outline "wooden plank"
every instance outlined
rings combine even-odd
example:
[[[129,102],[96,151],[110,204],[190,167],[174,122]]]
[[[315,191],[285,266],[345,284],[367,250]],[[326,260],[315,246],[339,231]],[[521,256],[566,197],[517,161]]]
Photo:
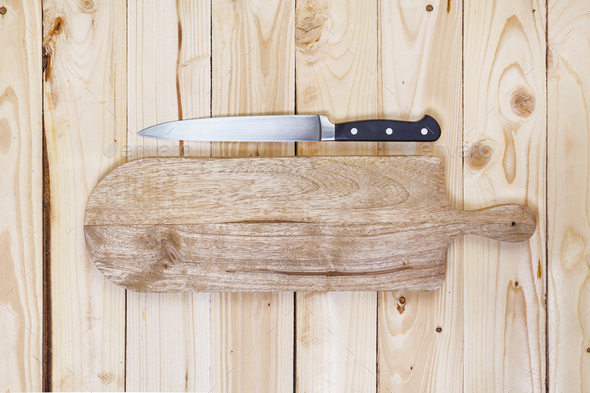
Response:
[[[548,306],[548,378],[549,392],[590,392],[590,271],[588,263],[590,252],[590,197],[588,187],[590,180],[590,98],[588,65],[590,60],[590,7],[587,1],[569,1],[553,0],[548,2],[548,161],[547,169],[548,183]]]
[[[88,203],[85,231],[88,250],[97,266],[110,280],[131,290],[143,292],[178,292],[201,290],[252,291],[285,290],[304,290],[312,286],[318,290],[352,290],[431,289],[439,287],[444,279],[446,251],[453,238],[466,234],[475,234],[505,241],[526,241],[537,226],[531,209],[521,205],[498,206],[471,212],[454,209],[444,195],[444,168],[439,158],[420,157],[292,157],[288,158],[245,158],[223,159],[169,158],[137,160],[121,166],[107,176],[95,189]]]
[[[306,0],[297,3],[296,13],[297,77],[297,110],[298,114],[313,113],[326,113],[332,122],[376,118],[379,113],[378,99],[377,26],[377,1],[367,2],[351,0],[343,2]],[[298,292],[296,298],[296,391],[301,392],[371,392],[376,390],[376,338],[377,292],[343,292],[319,293],[310,288],[305,292]],[[297,143],[297,155],[365,155],[378,153],[378,143],[359,143],[329,142],[325,143]]]
[[[229,1],[213,2],[213,98],[212,113],[214,117],[244,115],[261,115],[294,114],[294,54],[293,27],[294,23],[293,0],[282,0],[272,5],[260,0],[251,0],[237,3]],[[242,156],[289,156],[294,154],[294,143],[248,143],[212,142],[212,155],[217,156],[233,157]]]
[[[209,117],[211,110],[211,0],[202,1],[180,0],[177,4],[178,34],[179,46],[177,66],[177,84],[178,114],[179,119],[185,119]],[[192,142],[184,141],[179,149],[179,156],[211,156],[211,142]]]
[[[28,2],[8,1],[0,4],[0,56],[2,60],[0,64],[0,165],[2,172],[0,179],[0,304],[0,330],[4,333],[0,343],[0,391],[42,391],[42,369],[43,355],[42,313],[43,240],[42,203],[43,182],[42,171],[42,90],[41,45],[42,33],[40,1]]]
[[[167,121],[197,117],[208,117],[210,113],[210,3],[206,1],[169,1],[154,3],[128,1],[129,16],[128,23],[129,126],[127,138],[129,158],[152,156],[210,155],[210,143],[161,141],[136,136],[137,131],[149,126]],[[127,390],[156,391],[209,391],[212,386],[210,365],[211,361],[210,342],[210,295],[205,293],[183,294],[143,294],[128,291],[127,318]]]
[[[127,390],[138,391],[206,391],[211,388],[210,367],[211,358],[209,341],[210,333],[210,320],[209,316],[210,300],[209,294],[145,294],[128,291],[128,299],[127,378],[126,382]]]
[[[544,391],[546,382],[545,315],[545,221],[546,83],[545,56],[545,2],[524,3],[520,2],[485,3],[469,0],[464,3],[464,139],[472,146],[465,158],[465,208],[472,208],[508,202],[527,204],[538,216],[538,229],[528,243],[502,244],[485,239],[466,237],[464,255],[465,391]],[[477,154],[476,146],[486,146],[487,154]]]
[[[250,0],[241,2],[219,1],[212,2],[213,26],[212,116],[269,114],[289,114],[294,112],[294,0],[283,0],[271,3],[258,0]],[[293,384],[293,296],[290,292],[276,293],[212,294],[211,314],[212,322],[212,368],[215,391],[291,391]],[[294,155],[293,143],[212,143],[213,156],[253,156]]]
[[[408,229],[421,224],[467,224],[464,233],[479,234],[508,241],[519,241],[530,238],[530,229],[534,231],[535,219],[526,215],[529,209],[523,206],[520,212],[492,207],[474,211],[461,211],[451,206],[445,194],[444,167],[440,159],[433,157],[355,157],[240,158],[225,159],[215,158],[155,158],[136,160],[119,167],[102,180],[88,201],[85,225],[172,225],[244,223],[255,225],[278,223],[357,224],[397,224]],[[533,226],[528,229],[522,226],[523,222]]]
[[[48,169],[48,183],[50,194],[50,243],[47,253],[51,270],[52,371],[53,390],[104,390],[124,390],[125,343],[125,291],[106,281],[87,254],[83,232],[84,207],[90,193],[99,180],[122,161],[120,156],[111,154],[116,142],[125,140],[126,99],[125,84],[126,11],[123,3],[111,1],[81,3],[77,8],[60,0],[44,0],[44,119]]]
[[[388,118],[418,120],[425,114],[431,114],[441,125],[441,138],[434,144],[397,143],[381,144],[380,149],[383,154],[411,154],[434,155],[442,159],[445,165],[445,192],[452,205],[462,209],[463,180],[462,171],[462,28],[462,2],[436,1],[407,1],[381,2],[379,10],[381,97],[383,115]],[[457,392],[463,389],[463,364],[459,360],[463,355],[463,239],[457,239],[451,244],[447,253],[446,276],[442,288],[435,291],[423,292],[398,291],[379,293],[378,328],[378,383],[380,392],[399,391]]]

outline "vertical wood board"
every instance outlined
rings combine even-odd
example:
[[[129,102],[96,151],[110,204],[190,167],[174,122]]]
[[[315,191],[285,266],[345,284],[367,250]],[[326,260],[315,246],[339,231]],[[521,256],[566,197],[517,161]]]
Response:
[[[50,195],[49,228],[50,243],[46,256],[49,260],[51,275],[51,319],[52,369],[45,372],[51,374],[53,390],[102,390],[124,390],[125,366],[125,291],[106,280],[94,265],[86,250],[83,229],[85,206],[90,193],[101,178],[124,161],[111,151],[116,143],[125,139],[126,99],[125,82],[126,47],[125,4],[110,1],[73,4],[59,0],[46,0],[43,4],[44,127],[48,165],[48,184]]]
[[[296,4],[296,20],[297,114],[324,113],[333,122],[375,118],[380,112],[378,96],[378,72],[377,1],[366,2],[351,0],[342,2],[306,0]],[[306,292],[298,292],[296,298],[296,392],[373,392],[377,389],[376,346],[377,292],[314,292],[313,287]],[[378,144],[373,142],[331,142],[313,143],[297,143],[297,155],[329,155],[378,154]]]
[[[529,391],[540,392],[545,390],[545,250],[545,165],[546,133],[545,86],[546,82],[545,57],[545,3],[535,1],[527,3],[513,2],[501,3],[466,1],[464,15],[464,137],[471,145],[464,162],[464,186],[465,208],[472,209],[509,202],[527,204],[538,216],[537,230],[528,243],[508,244],[469,236],[465,238],[464,265],[465,333],[465,391]],[[486,154],[476,154],[475,146],[482,146]]]
[[[135,134],[142,129],[162,122],[210,116],[210,36],[211,6],[208,1],[193,2],[181,0],[150,3],[128,1],[128,28],[129,34],[128,57],[128,99],[129,119],[126,150],[128,159],[151,156],[195,156],[210,155],[210,142],[178,142],[139,137]],[[132,391],[208,391],[212,388],[211,367],[211,323],[210,319],[211,297],[208,293],[178,294],[144,294],[129,291],[127,297],[127,370],[126,389]]]
[[[423,155],[434,155],[442,159],[445,165],[446,189],[447,197],[456,208],[462,208],[463,181],[462,170],[464,148],[462,130],[462,3],[442,1],[418,1],[380,2],[379,15],[379,41],[382,113],[384,117],[417,121],[427,113],[437,119],[442,129],[441,139],[434,143],[380,143],[380,154]],[[378,391],[429,391],[452,392],[461,390],[463,382],[463,364],[455,360],[463,357],[463,292],[462,239],[457,239],[450,245],[447,255],[447,270],[443,286],[437,291],[413,292],[379,292],[378,339]]]
[[[547,350],[549,391],[590,392],[590,195],[588,187],[590,179],[590,74],[588,67],[590,60],[590,5],[585,1],[561,1],[553,0],[548,2],[548,153],[547,161],[548,192],[548,243],[547,247],[548,267],[548,345]]]
[[[258,0],[249,0],[244,2],[218,1],[212,2],[212,113],[214,117],[225,116],[265,114],[292,114],[294,110],[294,1],[284,0],[271,3]],[[276,293],[211,293],[212,345],[212,371],[215,391],[257,391],[266,392],[291,391],[293,384],[293,327],[294,317],[293,294],[289,292]],[[289,156],[294,154],[294,143],[242,143],[212,142],[212,155],[226,157],[249,156]]]
[[[41,50],[42,29],[41,18],[41,3],[37,1],[23,3],[19,1],[7,1],[0,4],[0,90],[0,166],[2,173],[0,181],[0,330],[3,336],[0,342],[0,391],[42,391],[43,345],[42,316],[43,239],[42,194],[43,190],[42,155],[42,83]]]

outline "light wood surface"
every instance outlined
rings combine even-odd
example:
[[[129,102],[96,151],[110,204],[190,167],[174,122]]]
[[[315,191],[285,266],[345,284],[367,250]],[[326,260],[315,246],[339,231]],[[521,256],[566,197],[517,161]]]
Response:
[[[88,226],[109,225],[115,226],[148,225],[236,224],[309,223],[346,225],[367,224],[398,224],[410,227],[426,224],[465,224],[464,233],[479,234],[505,241],[520,241],[528,239],[535,230],[535,220],[528,208],[490,208],[475,212],[463,212],[450,206],[445,194],[444,167],[440,159],[431,157],[343,157],[251,158],[221,159],[217,158],[155,158],[136,160],[120,166],[102,180],[89,199],[84,223]]]
[[[43,190],[42,155],[42,134],[41,23],[41,5],[38,0],[24,3],[17,1],[8,1],[0,4],[4,9],[0,16],[0,59],[0,157],[0,240],[0,330],[2,334],[0,341],[0,391],[42,391],[43,345],[42,315],[43,239],[42,194]]]
[[[377,32],[377,3],[352,0],[342,1],[324,1],[304,0],[296,3],[296,30],[297,114],[325,113],[332,122],[376,118],[378,113]],[[311,288],[296,294],[296,376],[295,391],[300,392],[370,392],[376,390],[376,327],[377,297],[376,292],[322,293]],[[326,142],[322,143],[297,143],[297,155],[358,155],[378,154],[378,144],[369,142],[357,143]]]
[[[270,2],[257,0],[237,1],[212,1],[212,75],[211,108],[213,116],[225,116],[267,114],[289,114],[294,112],[295,65],[294,52],[294,0],[284,0]],[[245,391],[276,392],[291,391],[293,386],[293,325],[294,319],[293,294],[289,292],[270,292],[266,293],[212,293],[212,354],[213,390],[222,392]],[[225,143],[213,142],[211,155],[228,157],[247,156],[290,156],[294,154],[294,143]]]
[[[583,1],[548,1],[548,20],[549,31],[548,42],[548,155],[547,159],[548,227],[547,255],[548,263],[548,341],[547,346],[549,391],[590,392],[590,198],[588,186],[590,182],[590,73],[588,69],[590,58],[590,5]]]
[[[125,140],[126,98],[125,90],[126,76],[126,48],[125,5],[119,2],[85,2],[75,7],[63,0],[43,2],[44,36],[44,122],[47,156],[47,171],[45,187],[49,187],[50,201],[45,211],[50,221],[47,255],[50,272],[50,284],[51,320],[51,370],[47,370],[52,380],[52,389],[57,391],[70,390],[122,390],[125,382],[125,291],[111,283],[95,268],[88,255],[83,237],[84,206],[92,190],[101,178],[121,163],[121,157],[112,153],[115,142]]]
[[[462,125],[462,2],[434,1],[421,1],[379,2],[379,26],[382,111],[385,117],[417,120],[425,113],[433,113],[442,128],[441,138],[434,144],[409,144],[382,143],[379,150],[385,154],[410,154],[435,155],[444,162],[446,179],[444,187],[448,199],[455,208],[461,209],[463,189]],[[448,248],[445,279],[440,289],[428,292],[412,291],[380,292],[379,297],[378,324],[378,388],[379,392],[400,391],[457,392],[463,389],[463,363],[454,360],[463,357],[463,238],[457,238]]]
[[[303,290],[313,287],[318,290],[409,289],[436,289],[444,279],[445,257],[448,246],[455,237],[465,234],[474,234],[511,242],[527,240],[536,229],[536,219],[528,208],[518,205],[502,206],[470,212],[453,209],[444,195],[444,167],[438,158],[400,157],[348,157],[328,158],[300,157],[291,158],[201,159],[173,158],[137,160],[121,166],[112,172],[97,186],[89,200],[85,222],[85,230],[88,250],[101,272],[112,281],[129,289],[142,292]]]
[[[0,4],[0,130],[10,129],[11,141],[7,152],[0,150],[2,175],[0,234],[11,234],[1,255],[13,261],[1,264],[0,295],[3,338],[0,342],[0,390],[56,390],[333,391],[587,391],[589,298],[587,255],[588,122],[587,118],[588,2],[571,0],[493,2],[441,0],[257,2],[167,0],[158,2],[68,1],[18,2],[7,0]],[[539,217],[539,229],[527,245],[509,245],[469,236],[450,245],[445,282],[439,290],[426,292],[316,292],[248,294],[126,294],[104,279],[87,255],[82,225],[88,195],[101,178],[126,160],[140,157],[293,155],[295,150],[301,155],[434,155],[444,160],[447,196],[453,207],[471,209],[505,203],[527,204]],[[333,121],[380,117],[412,120],[431,112],[443,127],[442,139],[435,144],[397,143],[245,144],[171,143],[135,137],[138,129],[167,120],[236,114],[296,113],[327,113]],[[44,134],[44,198],[41,202],[36,167],[43,155],[33,152]],[[43,102],[34,100],[35,80],[43,81]],[[42,371],[35,371],[32,351],[42,351]],[[39,262],[44,257],[43,271],[21,269]],[[41,277],[45,277],[42,306],[39,298]],[[39,228],[40,210],[44,210],[45,228]],[[474,145],[487,156],[475,154]]]
[[[128,105],[129,111],[127,141],[129,152],[128,159],[153,156],[210,155],[210,143],[189,142],[159,141],[137,136],[138,130],[162,122],[197,117],[207,117],[210,113],[210,2],[170,1],[148,3],[131,0],[128,4],[128,29],[129,35],[128,56]],[[127,292],[127,305],[126,391],[209,391],[213,385],[211,365],[211,298],[209,294],[145,294]]]
[[[519,391],[540,392],[545,390],[546,375],[545,267],[545,154],[546,150],[545,69],[545,3],[535,1],[528,3],[466,1],[464,13],[464,142],[472,147],[465,158],[464,185],[465,209],[472,209],[508,201],[526,204],[539,216],[538,229],[527,243],[507,244],[484,239],[466,238],[464,256],[464,308],[465,328],[464,387],[466,391]],[[491,154],[474,154],[474,146],[487,145]]]

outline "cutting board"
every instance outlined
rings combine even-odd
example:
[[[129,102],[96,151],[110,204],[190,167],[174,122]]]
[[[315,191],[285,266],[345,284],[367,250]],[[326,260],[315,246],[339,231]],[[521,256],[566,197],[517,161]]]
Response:
[[[87,248],[99,270],[114,283],[139,292],[225,291],[256,291],[431,290],[439,287],[444,280],[447,248],[453,239],[464,234],[474,234],[502,241],[518,242],[528,239],[536,229],[536,218],[530,209],[521,205],[506,205],[468,212],[454,209],[445,197],[444,168],[439,159],[430,157],[357,157],[218,158],[153,158],[131,161],[115,169],[98,184],[88,201],[85,217],[85,232]]]

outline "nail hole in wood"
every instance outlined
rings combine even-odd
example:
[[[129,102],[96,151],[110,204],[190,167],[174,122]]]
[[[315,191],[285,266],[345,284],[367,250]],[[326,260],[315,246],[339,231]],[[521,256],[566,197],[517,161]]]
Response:
[[[3,15],[7,13],[7,8],[3,6],[4,7],[0,7],[0,14]]]
[[[516,223],[514,222],[511,223],[512,226],[516,226]]]
[[[442,333],[442,327],[437,327],[436,330],[436,332],[440,333],[441,331]]]
[[[426,10],[429,12],[431,12],[433,10],[433,6],[429,4],[429,5],[426,6]]]

